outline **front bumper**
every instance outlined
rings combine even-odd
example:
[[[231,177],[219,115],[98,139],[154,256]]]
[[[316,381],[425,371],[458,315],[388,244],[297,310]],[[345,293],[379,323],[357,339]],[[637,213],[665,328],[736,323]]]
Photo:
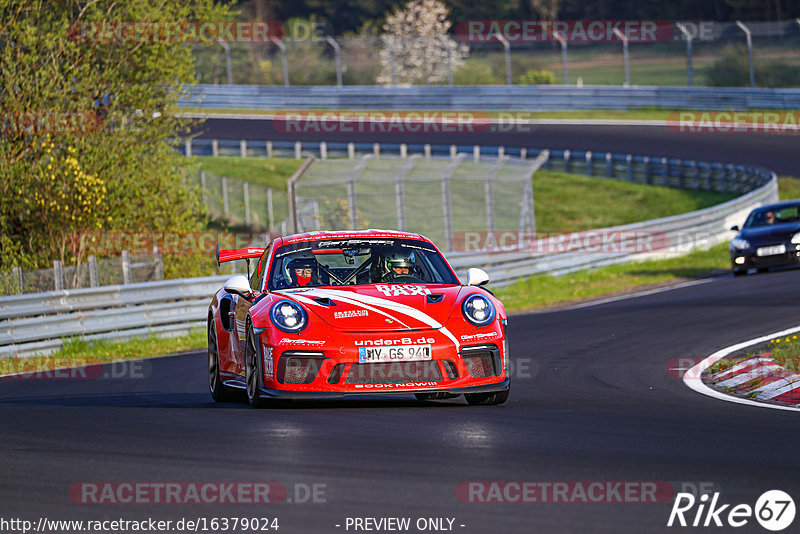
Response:
[[[378,333],[338,334],[313,346],[301,346],[297,343],[270,345],[262,345],[261,349],[264,374],[261,391],[265,396],[288,398],[329,398],[349,395],[446,392],[456,394],[501,391],[508,388],[507,366],[509,357],[500,327],[492,334],[488,328],[483,335],[491,341],[457,346],[450,337],[437,330],[428,330],[405,333]],[[418,361],[359,363],[359,348],[373,343],[409,339],[415,344],[422,340],[431,346],[431,359]]]
[[[764,256],[758,256],[755,248],[751,248],[743,250],[730,250],[730,256],[732,269],[737,270],[742,270],[756,268],[766,268],[800,264],[800,246],[788,242],[784,244],[786,249],[786,253]],[[743,263],[736,263],[736,258],[743,258]],[[774,245],[779,245],[782,243],[777,243]]]

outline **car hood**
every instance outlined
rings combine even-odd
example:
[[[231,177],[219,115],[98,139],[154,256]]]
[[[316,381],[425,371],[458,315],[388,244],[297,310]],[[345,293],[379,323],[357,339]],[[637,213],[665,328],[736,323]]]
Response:
[[[459,301],[459,296],[462,286],[447,285],[377,284],[377,285],[343,286],[332,288],[307,288],[275,291],[275,293],[291,298],[319,317],[334,328],[343,331],[403,331],[416,329],[439,328],[443,326]]]
[[[753,244],[761,244],[771,242],[789,240],[796,233],[800,230],[800,223],[786,223],[781,224],[742,229],[739,236],[749,241]]]

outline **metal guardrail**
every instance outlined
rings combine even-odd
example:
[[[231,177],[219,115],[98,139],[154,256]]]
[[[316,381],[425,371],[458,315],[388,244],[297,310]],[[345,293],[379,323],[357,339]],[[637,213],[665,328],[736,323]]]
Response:
[[[110,338],[121,339],[154,332],[164,335],[176,335],[203,324],[208,300],[230,275],[20,295],[0,298],[0,356],[29,356],[51,352],[63,346],[60,338],[79,335],[87,339]],[[700,244],[712,245],[728,237],[730,226],[741,222],[751,208],[777,199],[777,178],[773,172],[759,168],[622,155],[559,151],[550,151],[547,166],[560,160],[563,169],[634,182],[743,193],[740,197],[719,205],[690,213],[602,230],[597,232],[648,232],[661,235],[669,243],[679,243],[687,234],[694,240],[687,249],[655,251],[664,254],[686,253]],[[463,280],[468,267],[480,267],[487,270],[495,286],[505,285],[523,277],[539,273],[562,274],[581,269],[626,261],[642,255],[636,252],[584,253],[569,252],[533,254],[527,249],[509,253],[499,252],[448,253],[448,258]],[[513,148],[505,152],[499,147],[483,147],[483,154],[494,152],[498,156],[513,156]],[[451,146],[429,146],[430,155],[447,152],[452,156]],[[517,148],[518,154],[532,157],[544,151]]]
[[[229,85],[201,85],[188,88],[186,96],[180,100],[179,105],[188,108],[223,109],[361,109],[406,110],[432,109],[439,110],[512,110],[535,111],[589,109],[616,109],[620,110],[640,108],[708,110],[779,109],[800,109],[800,89],[729,88],[707,87],[667,87],[645,86],[638,87],[594,86],[579,87],[558,85],[514,86],[507,85],[469,86],[384,87],[380,86],[298,86],[292,87]]]

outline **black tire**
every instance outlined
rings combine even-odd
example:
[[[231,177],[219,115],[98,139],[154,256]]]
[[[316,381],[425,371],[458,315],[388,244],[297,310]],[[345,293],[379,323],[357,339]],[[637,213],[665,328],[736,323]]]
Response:
[[[216,331],[213,321],[208,325],[208,380],[210,393],[213,400],[217,402],[235,402],[240,400],[241,396],[239,392],[231,390],[224,385],[219,374],[219,358]]]
[[[744,276],[747,274],[747,270],[741,269],[732,269],[732,274],[735,276]]]
[[[465,394],[465,398],[469,405],[473,406],[482,405],[499,405],[505,403],[508,398],[510,389],[505,389],[505,390],[494,392]]]
[[[458,397],[460,395],[443,392],[436,392],[434,393],[416,393],[414,394],[417,400],[424,401],[438,400],[442,400],[454,398]]]
[[[253,331],[252,326],[248,325],[247,330],[245,348],[246,376],[246,389],[248,402],[255,408],[266,408],[269,404],[268,399],[264,397],[261,391],[263,373],[259,349],[257,339]]]

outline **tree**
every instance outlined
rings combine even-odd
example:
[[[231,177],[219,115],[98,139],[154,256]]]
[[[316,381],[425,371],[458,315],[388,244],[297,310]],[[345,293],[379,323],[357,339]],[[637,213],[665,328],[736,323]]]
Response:
[[[449,67],[454,70],[461,65],[468,54],[468,47],[464,44],[456,42],[447,33],[452,24],[448,19],[449,10],[440,0],[411,0],[402,9],[398,9],[388,16],[383,26],[384,33],[382,37],[384,47],[380,52],[381,73],[378,77],[378,83],[387,84],[392,83],[392,71],[396,82],[409,84],[437,82],[446,79]]]
[[[185,86],[196,80],[190,50],[183,43],[157,38],[114,39],[89,30],[132,21],[221,21],[230,16],[226,8],[215,6],[211,0],[194,0],[179,3],[150,0],[0,0],[0,119],[0,269],[18,265],[28,268],[52,265],[53,259],[79,264],[92,242],[81,237],[90,232],[183,232],[200,228],[202,216],[195,194],[181,183],[183,159],[175,149],[175,139],[191,125],[177,113],[177,101]]]

